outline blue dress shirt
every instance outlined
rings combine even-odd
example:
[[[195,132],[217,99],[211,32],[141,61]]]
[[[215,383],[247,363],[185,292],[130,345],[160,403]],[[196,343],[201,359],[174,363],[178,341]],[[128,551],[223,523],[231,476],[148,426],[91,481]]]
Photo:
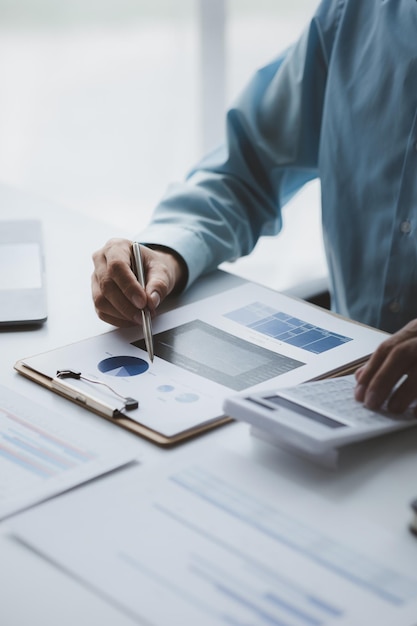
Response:
[[[345,316],[393,332],[417,314],[417,0],[323,0],[297,43],[273,62],[259,70],[227,115],[227,144],[203,160],[190,174],[184,183],[172,186],[155,211],[149,227],[141,235],[141,241],[173,247],[186,261],[189,271],[189,282],[220,264],[250,253],[260,236],[277,234],[282,226],[281,207],[306,182],[317,177],[321,179],[323,232],[331,284],[332,308]]]

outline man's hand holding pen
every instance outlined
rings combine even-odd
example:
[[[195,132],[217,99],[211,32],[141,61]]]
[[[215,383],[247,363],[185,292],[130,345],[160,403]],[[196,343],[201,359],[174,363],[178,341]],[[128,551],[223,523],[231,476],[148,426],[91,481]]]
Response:
[[[92,294],[94,303],[98,316],[104,321],[115,326],[128,327],[133,325],[142,324],[142,310],[148,308],[152,316],[162,300],[172,292],[180,288],[185,284],[187,277],[187,270],[184,262],[173,252],[168,249],[152,249],[141,245],[142,258],[147,287],[142,287],[137,279],[132,263],[132,241],[120,238],[110,240],[100,249],[93,254],[94,270],[92,277]]]

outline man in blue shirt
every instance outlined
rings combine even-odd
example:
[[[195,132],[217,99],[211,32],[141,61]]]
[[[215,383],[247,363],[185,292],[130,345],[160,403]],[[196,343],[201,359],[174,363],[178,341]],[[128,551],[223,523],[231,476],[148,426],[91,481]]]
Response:
[[[206,157],[181,184],[171,188],[155,211],[150,225],[137,239],[150,246],[144,255],[148,280],[146,294],[138,286],[130,269],[130,241],[114,239],[95,254],[95,273],[93,277],[93,297],[99,317],[120,327],[139,320],[139,310],[146,304],[153,310],[171,290],[183,288],[204,272],[212,270],[220,264],[250,253],[260,236],[277,234],[282,226],[281,207],[306,182],[318,176],[321,180],[323,233],[330,277],[332,309],[346,316],[393,333],[417,316],[417,5],[416,0],[323,0],[298,42],[276,60],[258,72],[227,115],[227,141],[225,147]],[[361,374],[358,398],[374,406],[387,391],[369,375]]]

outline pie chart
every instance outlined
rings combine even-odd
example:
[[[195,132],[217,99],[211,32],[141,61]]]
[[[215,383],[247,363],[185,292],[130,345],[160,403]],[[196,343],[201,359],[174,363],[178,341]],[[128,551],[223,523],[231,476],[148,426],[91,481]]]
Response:
[[[99,371],[105,374],[118,377],[127,377],[136,376],[146,372],[149,367],[148,363],[144,360],[140,358],[131,356],[115,356],[104,359],[98,363],[98,367]]]

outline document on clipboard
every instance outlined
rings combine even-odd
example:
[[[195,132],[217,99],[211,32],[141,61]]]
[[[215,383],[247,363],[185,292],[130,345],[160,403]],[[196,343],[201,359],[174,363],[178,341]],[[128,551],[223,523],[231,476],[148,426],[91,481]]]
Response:
[[[257,392],[272,387],[279,388],[350,371],[364,361],[387,336],[382,332],[348,320],[300,300],[286,296],[259,285],[249,282],[224,292],[162,314],[153,320],[154,342],[154,362],[149,360],[141,328],[118,329],[45,353],[23,359],[14,364],[17,371],[35,381],[120,425],[161,445],[174,444],[231,420],[222,411],[223,400],[235,392],[246,391]]]

